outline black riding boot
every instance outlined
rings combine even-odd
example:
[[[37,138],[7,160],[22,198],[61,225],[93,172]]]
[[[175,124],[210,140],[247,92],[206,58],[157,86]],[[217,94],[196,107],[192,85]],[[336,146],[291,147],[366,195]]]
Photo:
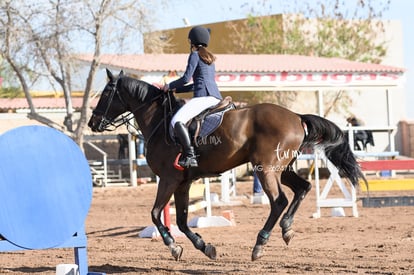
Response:
[[[187,127],[181,122],[176,122],[174,126],[174,128],[175,134],[181,144],[183,149],[183,153],[178,162],[179,165],[186,168],[193,167],[198,167],[198,165],[193,146],[191,146],[191,143]]]

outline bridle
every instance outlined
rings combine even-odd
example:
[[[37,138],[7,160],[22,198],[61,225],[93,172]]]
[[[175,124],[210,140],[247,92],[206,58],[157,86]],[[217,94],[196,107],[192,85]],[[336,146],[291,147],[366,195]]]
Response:
[[[108,131],[114,131],[119,127],[123,125],[127,125],[127,129],[131,134],[130,127],[134,128],[134,132],[139,130],[135,124],[130,122],[134,117],[134,113],[140,109],[146,106],[146,104],[140,105],[134,109],[126,113],[126,115],[122,114],[119,118],[115,119],[108,119],[107,117],[115,96],[118,97],[123,107],[127,109],[128,105],[121,96],[117,86],[119,78],[113,83],[111,83],[111,89],[105,110],[106,111],[96,110],[98,109],[93,110],[93,114],[101,116],[101,120],[98,126],[98,129]],[[149,104],[151,104],[158,99],[163,98],[161,103],[164,107],[164,113],[163,117],[159,122],[153,129],[149,136],[146,140],[147,145],[151,139],[162,124],[164,123],[165,127],[165,137],[168,141],[167,135],[168,129],[168,117],[173,115],[173,107],[171,103],[171,91],[167,93],[161,93],[153,98],[151,100]]]
[[[92,113],[95,115],[101,115],[101,120],[99,126],[98,124],[98,129],[106,131],[113,131],[123,125],[126,125],[129,132],[129,127],[133,127],[133,129],[138,130],[134,123],[129,122],[134,118],[134,112],[143,107],[142,105],[133,110],[126,113],[126,115],[122,114],[119,118],[113,119],[108,119],[108,113],[113,102],[115,95],[118,97],[123,107],[126,109],[128,105],[126,103],[120,95],[117,87],[118,79],[113,83],[111,83],[111,89],[109,97],[105,111],[95,109]]]

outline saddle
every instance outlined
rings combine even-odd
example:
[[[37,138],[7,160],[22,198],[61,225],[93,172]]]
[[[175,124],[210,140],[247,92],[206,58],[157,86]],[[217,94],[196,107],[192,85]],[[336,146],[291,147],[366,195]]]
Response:
[[[205,143],[203,138],[209,135],[221,125],[224,114],[226,112],[233,109],[236,109],[236,107],[232,101],[232,96],[227,96],[216,105],[208,108],[192,119],[187,123],[188,130],[193,143],[197,147]]]
[[[221,125],[224,113],[228,111],[237,108],[232,101],[231,96],[227,96],[221,101],[218,104],[206,109],[198,115],[187,122],[186,126],[188,127],[189,133],[191,139],[193,144],[197,147],[203,143],[202,140],[211,133],[215,130]],[[174,141],[174,135],[172,129],[170,133]]]

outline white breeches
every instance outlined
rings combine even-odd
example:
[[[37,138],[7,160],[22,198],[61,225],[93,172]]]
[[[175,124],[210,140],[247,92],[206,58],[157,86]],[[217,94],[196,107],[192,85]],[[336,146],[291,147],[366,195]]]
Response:
[[[207,97],[195,97],[191,99],[179,109],[172,119],[171,122],[172,127],[174,127],[175,123],[178,122],[186,123],[192,118],[196,116],[206,109],[215,105],[219,103],[221,101],[220,100],[214,97],[210,96],[205,96]]]

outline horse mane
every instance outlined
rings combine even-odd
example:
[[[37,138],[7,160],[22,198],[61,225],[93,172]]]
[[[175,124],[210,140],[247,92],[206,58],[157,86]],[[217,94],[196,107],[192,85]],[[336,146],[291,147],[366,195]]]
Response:
[[[163,105],[168,103],[164,100],[167,99],[169,103],[170,111],[174,113],[182,106],[185,104],[185,100],[175,97],[174,93],[166,93],[161,89],[156,86],[141,80],[126,76],[122,76],[124,77],[119,78],[117,83],[119,91],[129,93],[130,97],[137,100],[137,102],[150,103],[158,99],[160,99],[158,102]]]
[[[124,76],[125,77],[121,77],[118,81],[118,88],[122,91],[129,92],[130,96],[136,99],[141,102],[145,102],[150,101],[161,93],[163,93],[163,91],[155,86],[148,83],[144,81],[133,78],[132,77]]]

